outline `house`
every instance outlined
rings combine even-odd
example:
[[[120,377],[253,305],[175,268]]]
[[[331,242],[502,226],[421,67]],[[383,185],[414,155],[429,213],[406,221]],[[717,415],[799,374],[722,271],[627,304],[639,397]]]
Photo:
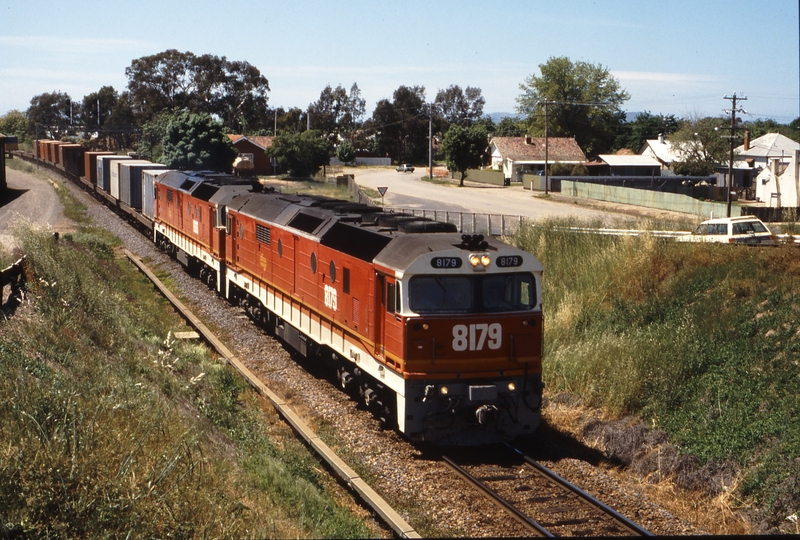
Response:
[[[546,158],[548,164],[558,163],[579,164],[586,162],[586,157],[574,138],[550,137],[546,139],[544,137],[534,138],[526,135],[525,137],[495,137],[490,140],[491,167],[496,170],[502,170],[506,179],[521,182],[524,173],[538,173],[544,170]]]
[[[272,159],[266,155],[266,149],[272,145],[273,141],[273,137],[261,136],[248,136],[228,134],[228,137],[239,153],[239,157],[246,158],[253,162],[254,166],[252,170],[252,175],[272,175],[277,174],[276,167]]]
[[[756,178],[756,198],[770,207],[800,207],[800,149],[793,152],[788,163],[784,161],[784,157],[772,157],[768,167],[764,168]]]
[[[603,164],[595,169],[595,174],[606,176],[637,176],[641,177],[645,176],[650,177],[661,175],[661,163],[653,157],[642,155],[620,154],[602,154],[598,156]]]
[[[760,168],[768,168],[772,159],[778,159],[784,164],[790,162],[795,151],[800,150],[800,143],[778,133],[770,133],[757,138],[751,141],[749,131],[745,129],[744,138],[744,143],[733,150],[739,160],[746,161],[751,167]]]
[[[680,150],[677,147],[673,146],[671,142],[666,140],[663,134],[659,134],[657,139],[646,140],[639,152],[639,155],[649,157],[655,159],[660,163],[662,170],[671,170],[674,163],[682,161]]]

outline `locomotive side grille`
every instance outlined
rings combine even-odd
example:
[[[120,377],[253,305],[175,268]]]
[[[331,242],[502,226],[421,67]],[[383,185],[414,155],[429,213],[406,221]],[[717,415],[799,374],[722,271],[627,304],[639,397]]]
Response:
[[[263,226],[259,224],[256,224],[256,235],[257,241],[261,242],[261,243],[266,245],[270,245],[271,241],[271,229],[267,227]]]
[[[352,298],[352,312],[353,310],[352,318],[355,325],[360,325],[360,301],[356,298]]]

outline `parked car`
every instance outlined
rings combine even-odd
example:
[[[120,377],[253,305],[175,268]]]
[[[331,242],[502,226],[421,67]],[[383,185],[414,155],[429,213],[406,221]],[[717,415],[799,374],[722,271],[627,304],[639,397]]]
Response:
[[[700,242],[709,242],[756,245],[771,245],[775,243],[772,233],[759,219],[753,216],[743,216],[728,218],[717,218],[702,222],[692,234],[677,238],[681,241]]]
[[[415,169],[413,165],[407,164],[402,164],[397,167],[397,172],[413,172]]]

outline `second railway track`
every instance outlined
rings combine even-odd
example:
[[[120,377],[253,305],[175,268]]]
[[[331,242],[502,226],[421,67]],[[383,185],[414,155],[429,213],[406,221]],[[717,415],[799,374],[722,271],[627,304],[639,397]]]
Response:
[[[508,446],[492,448],[492,459],[477,459],[468,452],[461,452],[458,457],[442,456],[443,461],[459,475],[508,512],[509,516],[524,526],[530,533],[544,537],[569,536],[653,536],[649,532],[543,466],[531,458]]]

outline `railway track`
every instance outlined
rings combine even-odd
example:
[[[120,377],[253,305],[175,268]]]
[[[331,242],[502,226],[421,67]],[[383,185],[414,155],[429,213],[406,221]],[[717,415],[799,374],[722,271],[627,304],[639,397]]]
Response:
[[[482,457],[465,452],[456,457],[442,456],[442,460],[454,471],[504,510],[532,534],[544,537],[567,536],[653,536],[652,534],[524,454],[509,445],[492,447],[492,452],[481,451]],[[490,460],[485,459],[487,453],[493,455]]]

